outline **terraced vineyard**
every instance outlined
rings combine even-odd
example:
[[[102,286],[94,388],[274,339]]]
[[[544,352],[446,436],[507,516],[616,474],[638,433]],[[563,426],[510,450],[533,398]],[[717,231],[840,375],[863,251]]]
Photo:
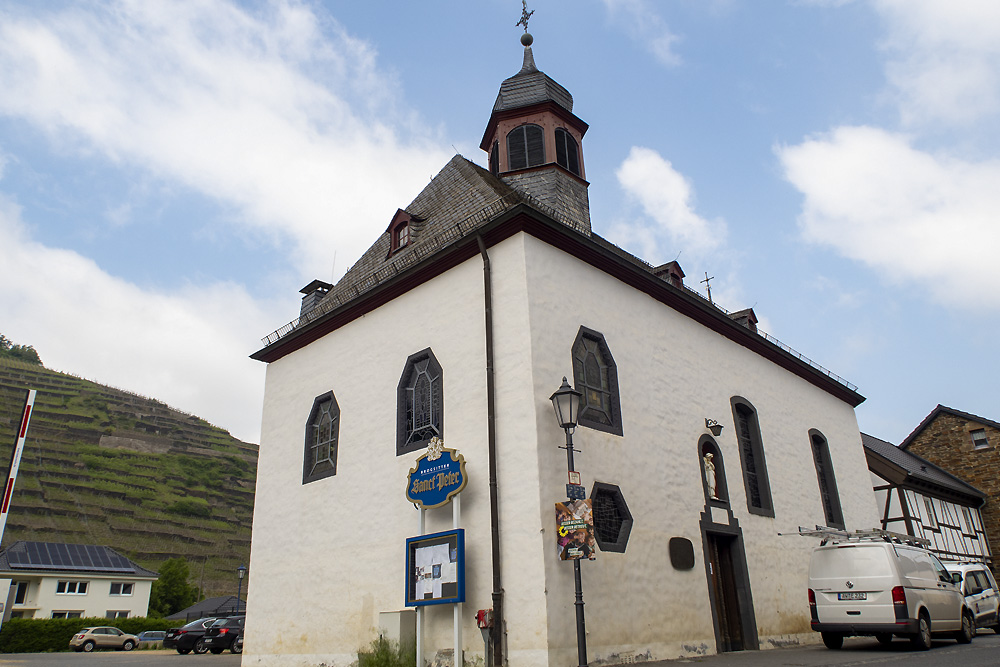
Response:
[[[151,399],[15,360],[0,358],[0,475],[6,472],[27,389],[38,391],[3,542],[4,547],[20,540],[97,544],[111,547],[153,571],[167,558],[184,557],[189,563],[192,583],[206,596],[235,594],[237,565],[248,563],[258,446],[237,440],[226,431]]]

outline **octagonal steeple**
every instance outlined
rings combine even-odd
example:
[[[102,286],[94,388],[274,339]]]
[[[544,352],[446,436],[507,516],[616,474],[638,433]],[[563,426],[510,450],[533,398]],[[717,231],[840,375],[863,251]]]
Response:
[[[490,172],[568,218],[573,226],[590,234],[588,184],[585,177],[582,140],[589,126],[573,113],[573,98],[569,91],[536,67],[531,47],[534,38],[526,32],[521,39],[524,49],[522,69],[502,83],[480,146],[489,155]]]

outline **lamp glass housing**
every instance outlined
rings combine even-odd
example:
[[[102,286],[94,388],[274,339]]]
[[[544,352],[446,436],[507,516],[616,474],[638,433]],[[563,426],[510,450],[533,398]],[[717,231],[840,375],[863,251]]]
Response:
[[[582,394],[569,385],[566,377],[564,377],[561,387],[549,398],[551,399],[559,426],[564,429],[574,429],[577,424],[579,416],[579,407]]]

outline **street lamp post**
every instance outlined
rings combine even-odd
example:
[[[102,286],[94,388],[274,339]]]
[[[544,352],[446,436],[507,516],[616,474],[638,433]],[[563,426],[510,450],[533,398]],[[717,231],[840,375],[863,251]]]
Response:
[[[559,426],[564,429],[566,437],[567,464],[569,472],[575,472],[574,459],[574,449],[572,435],[577,424],[580,401],[582,394],[569,385],[565,376],[561,386],[550,398],[553,405]],[[582,591],[582,581],[580,565],[580,559],[574,559],[575,599],[577,638],[579,667],[588,667],[587,657],[584,606]]]
[[[240,611],[239,606],[240,608],[242,589],[242,582],[246,574],[248,568],[242,563],[237,569],[238,577],[238,590],[236,602],[236,612],[239,613]]]

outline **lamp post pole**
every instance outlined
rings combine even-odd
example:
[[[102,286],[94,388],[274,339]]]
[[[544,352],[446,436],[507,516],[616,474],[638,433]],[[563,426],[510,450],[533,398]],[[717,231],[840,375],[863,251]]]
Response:
[[[573,559],[575,586],[575,602],[578,654],[579,667],[587,667],[588,663],[587,656],[585,623],[584,604],[582,590],[582,580],[580,559]],[[575,471],[574,462],[574,450],[572,438],[572,429],[565,428],[568,471]]]
[[[558,423],[564,430],[566,437],[567,464],[569,472],[575,472],[574,455],[574,448],[572,435],[577,423],[580,398],[582,394],[574,389],[569,384],[565,376],[562,385],[550,398],[554,407]],[[575,603],[578,657],[579,667],[588,667],[584,607],[580,559],[573,559],[575,586]]]
[[[247,571],[247,567],[242,563],[237,569],[238,575],[238,591],[236,601],[236,613],[240,612],[241,597],[242,589],[242,582],[245,576]]]

